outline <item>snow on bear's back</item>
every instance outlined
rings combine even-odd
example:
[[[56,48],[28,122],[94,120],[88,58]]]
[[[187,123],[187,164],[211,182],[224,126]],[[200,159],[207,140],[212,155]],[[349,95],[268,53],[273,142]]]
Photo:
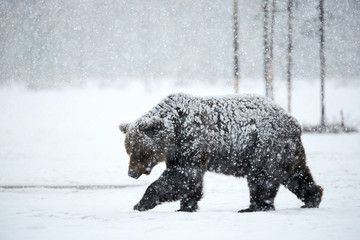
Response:
[[[220,110],[223,114],[227,114],[230,122],[249,122],[254,121],[257,128],[264,131],[273,132],[283,135],[297,135],[301,134],[301,129],[300,125],[295,118],[292,117],[289,113],[269,99],[256,95],[228,95],[230,96],[218,97],[212,97],[204,98],[209,100],[214,99],[220,106]]]
[[[266,138],[272,137],[301,136],[301,127],[295,118],[294,118],[282,108],[269,99],[256,95],[232,95],[218,96],[198,97],[181,93],[176,93],[168,96],[144,116],[157,116],[164,119],[170,123],[174,117],[177,119],[181,117],[186,118],[182,123],[184,128],[193,128],[197,123],[201,125],[211,125],[219,130],[224,129],[242,128],[251,125],[255,128]]]
[[[282,108],[269,99],[256,95],[232,95],[220,96],[196,97],[185,94],[174,94],[169,96],[173,101],[177,108],[188,115],[196,121],[196,116],[200,115],[204,115],[213,119],[213,124],[216,124],[220,120],[223,125],[227,125],[238,124],[242,125],[247,123],[254,122],[256,127],[267,135],[295,135],[299,136],[301,133],[301,128],[297,120]]]

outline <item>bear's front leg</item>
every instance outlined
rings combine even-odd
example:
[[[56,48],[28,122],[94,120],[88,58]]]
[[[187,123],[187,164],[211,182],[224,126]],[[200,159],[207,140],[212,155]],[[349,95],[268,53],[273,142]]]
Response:
[[[164,202],[168,202],[183,199],[182,204],[183,209],[179,209],[188,211],[193,208],[188,206],[197,206],[197,201],[193,202],[194,198],[199,200],[202,195],[194,192],[195,186],[202,186],[202,178],[203,174],[197,174],[200,172],[193,169],[184,169],[186,168],[173,167],[165,170],[162,174],[159,179],[152,183],[147,189],[142,199],[134,206],[134,210],[143,211],[149,210],[160,204]],[[195,204],[191,205],[194,202]]]
[[[198,210],[198,202],[202,197],[202,193],[203,185],[202,181],[198,183],[197,183],[193,191],[191,191],[190,195],[187,195],[183,197],[180,203],[180,209],[177,211],[188,212],[194,212]]]
[[[142,211],[146,211],[151,209],[160,203],[159,202],[158,197],[155,191],[156,185],[157,185],[156,181],[148,187],[143,197],[139,202],[139,203],[134,206],[133,209],[135,210]]]
[[[268,176],[269,175],[262,171],[255,171],[250,174],[247,179],[250,192],[250,204],[249,208],[240,210],[239,212],[242,213],[248,212],[267,211],[275,210],[274,203],[274,199],[279,189],[280,183],[274,181],[272,177]]]

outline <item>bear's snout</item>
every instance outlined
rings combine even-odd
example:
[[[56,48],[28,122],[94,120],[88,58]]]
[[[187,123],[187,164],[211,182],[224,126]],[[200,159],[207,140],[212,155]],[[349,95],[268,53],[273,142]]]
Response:
[[[137,179],[142,175],[140,173],[134,170],[131,170],[131,168],[128,172],[128,176],[133,178]]]

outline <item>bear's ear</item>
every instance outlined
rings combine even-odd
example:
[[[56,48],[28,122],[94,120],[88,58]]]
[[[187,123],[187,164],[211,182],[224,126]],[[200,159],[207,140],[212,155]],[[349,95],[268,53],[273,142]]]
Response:
[[[120,131],[124,133],[125,135],[127,133],[130,125],[130,123],[121,123],[119,126]]]
[[[157,117],[151,117],[145,121],[139,126],[139,130],[143,132],[148,136],[151,138],[156,135],[161,131],[164,129],[164,124],[161,118]]]

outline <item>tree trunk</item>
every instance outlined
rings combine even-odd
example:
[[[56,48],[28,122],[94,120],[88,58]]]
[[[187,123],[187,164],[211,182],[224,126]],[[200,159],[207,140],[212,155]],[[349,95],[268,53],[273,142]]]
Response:
[[[274,58],[273,54],[274,36],[275,17],[276,7],[276,1],[274,0],[272,0],[272,6],[271,25],[270,35],[269,58],[269,68],[268,87],[269,87],[268,92],[268,97],[272,99],[274,99],[273,89],[274,71]]]
[[[238,93],[239,91],[239,72],[238,47],[238,0],[234,0],[233,3],[234,3],[233,8],[233,32],[234,36],[233,40],[234,54],[234,81],[235,93]]]
[[[320,69],[321,89],[321,123],[320,123],[323,128],[325,125],[325,101],[324,103],[325,97],[325,81],[324,83],[325,77],[325,64],[324,45],[324,40],[325,42],[324,35],[324,0],[320,0],[319,5],[319,10],[320,30]]]
[[[264,71],[265,89],[265,93],[266,97],[269,97],[269,88],[270,90],[269,81],[269,70],[270,60],[269,42],[268,29],[268,0],[263,0],[263,31],[264,51]]]
[[[287,82],[288,102],[288,112],[291,113],[291,100],[292,94],[291,96],[292,86],[292,79],[291,81],[292,76],[291,72],[292,62],[292,52],[293,48],[292,43],[292,16],[293,0],[288,0],[288,5],[287,9],[288,13],[288,55],[287,78]]]

